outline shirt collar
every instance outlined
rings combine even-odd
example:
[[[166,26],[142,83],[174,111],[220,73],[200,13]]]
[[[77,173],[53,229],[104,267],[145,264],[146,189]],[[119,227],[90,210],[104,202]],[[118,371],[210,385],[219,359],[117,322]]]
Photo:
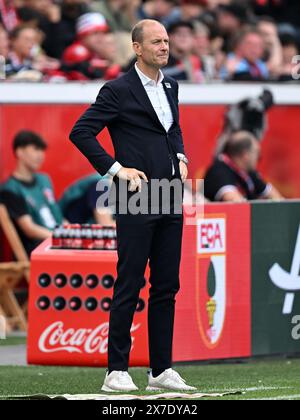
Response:
[[[158,83],[157,83],[146,75],[138,68],[137,63],[135,63],[135,69],[143,85],[144,86],[148,85],[151,86],[155,86],[155,87],[161,84],[164,79],[164,76],[161,70],[159,70],[159,78]]]

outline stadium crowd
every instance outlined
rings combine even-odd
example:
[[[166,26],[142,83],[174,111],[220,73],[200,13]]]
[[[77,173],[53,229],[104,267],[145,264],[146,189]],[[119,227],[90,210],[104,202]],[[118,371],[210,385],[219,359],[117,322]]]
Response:
[[[297,63],[293,63],[293,57],[299,55],[300,37],[300,2],[290,0],[105,0],[0,0],[0,55],[5,66],[6,80],[51,81],[113,79],[129,69],[135,59],[132,52],[130,32],[134,24],[145,18],[157,19],[165,25],[168,30],[170,38],[170,60],[164,72],[178,80],[199,83],[207,83],[215,80],[224,81],[293,81]]]

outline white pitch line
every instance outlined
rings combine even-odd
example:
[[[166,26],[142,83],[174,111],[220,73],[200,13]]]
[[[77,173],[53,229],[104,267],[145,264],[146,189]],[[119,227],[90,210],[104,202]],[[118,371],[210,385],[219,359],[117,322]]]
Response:
[[[266,391],[277,390],[292,389],[292,387],[266,387],[262,386],[260,387],[255,387],[239,389],[226,389],[226,392],[249,392]],[[210,392],[222,392],[219,390],[210,390]]]
[[[291,400],[300,399],[300,394],[296,395],[280,396],[276,397],[262,398],[258,398],[248,399],[248,401],[265,401],[282,400]]]

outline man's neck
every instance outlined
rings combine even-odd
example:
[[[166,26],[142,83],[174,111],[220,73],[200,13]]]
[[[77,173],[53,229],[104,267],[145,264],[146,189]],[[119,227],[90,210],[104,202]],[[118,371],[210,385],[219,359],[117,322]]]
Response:
[[[144,74],[151,79],[155,81],[156,81],[157,84],[159,80],[159,73],[160,75],[159,69],[147,66],[145,63],[138,61],[137,64],[138,69]]]
[[[18,165],[13,173],[13,176],[19,180],[27,182],[29,182],[33,181],[34,177],[34,173],[23,165],[19,164],[21,165]]]

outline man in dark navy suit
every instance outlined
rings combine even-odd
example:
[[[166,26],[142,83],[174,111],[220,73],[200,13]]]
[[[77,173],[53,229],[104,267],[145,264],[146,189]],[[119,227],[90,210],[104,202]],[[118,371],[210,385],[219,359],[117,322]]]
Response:
[[[70,135],[70,139],[87,158],[101,175],[108,173],[113,176],[117,189],[117,203],[121,202],[121,185],[125,183],[131,199],[133,194],[142,194],[147,188],[151,190],[156,180],[178,181],[180,185],[180,203],[182,211],[182,191],[188,172],[179,120],[178,103],[178,83],[169,77],[164,78],[161,68],[167,65],[169,54],[169,39],[165,28],[160,23],[146,19],[135,26],[132,33],[133,47],[137,57],[137,63],[129,72],[117,80],[106,83],[100,91],[95,103],[87,110],[75,125]],[[179,289],[179,274],[183,221],[183,213],[174,211],[177,199],[171,194],[167,199],[170,211],[166,212],[152,202],[148,202],[148,212],[136,214],[129,211],[125,214],[117,211],[116,218],[118,241],[118,276],[115,284],[113,302],[111,307],[108,348],[108,370],[102,390],[109,392],[138,390],[128,372],[131,338],[130,331],[141,288],[143,287],[145,270],[149,259],[151,272],[149,281],[151,285],[148,312],[148,320],[150,367],[147,390],[171,389],[176,390],[194,390],[172,368],[172,350],[175,304],[175,297]],[[105,127],[109,129],[115,152],[115,158],[111,157],[98,142],[96,137]]]

